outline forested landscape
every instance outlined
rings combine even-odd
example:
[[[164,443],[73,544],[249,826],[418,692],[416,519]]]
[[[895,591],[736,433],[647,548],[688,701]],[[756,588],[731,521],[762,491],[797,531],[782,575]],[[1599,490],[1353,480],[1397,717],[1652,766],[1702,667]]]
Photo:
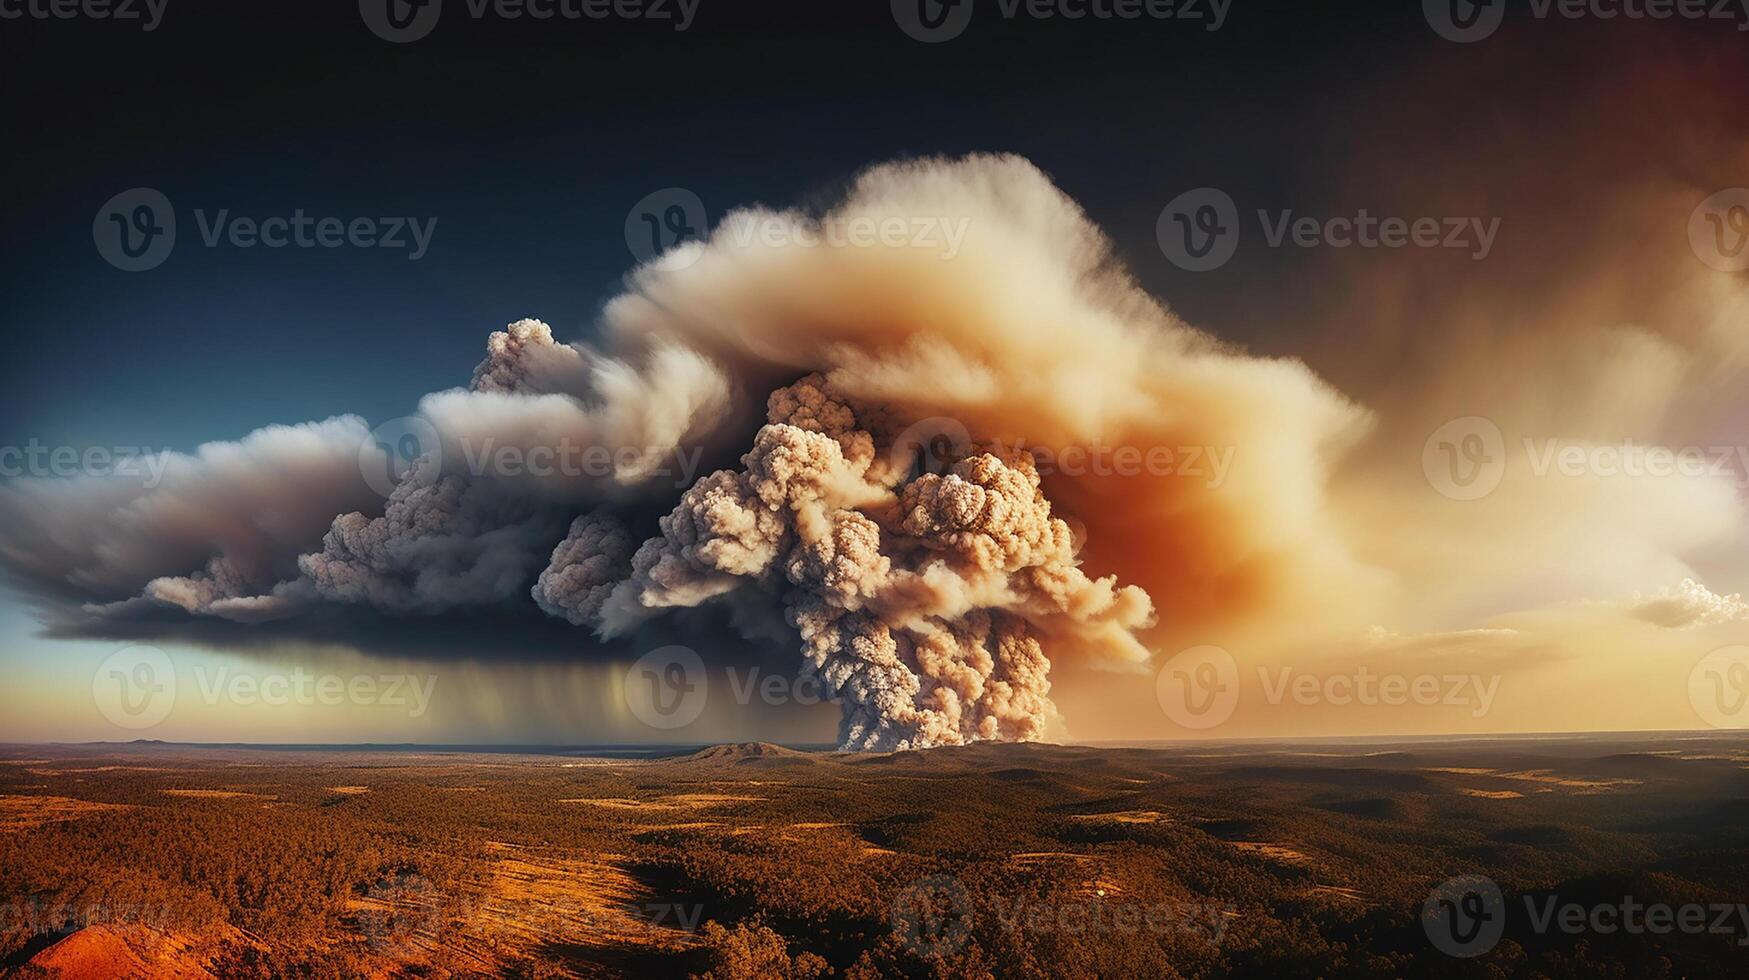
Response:
[[[645,759],[550,755],[202,748],[158,744],[8,748],[0,762],[0,960],[6,976],[149,975],[275,976],[1138,977],[1319,976],[1740,977],[1749,925],[1731,917],[1725,930],[1630,934],[1540,927],[1530,913],[1547,902],[1730,905],[1749,902],[1749,748],[1740,740],[1636,737],[1618,744],[1606,739],[1463,740],[1401,746],[1324,744],[1133,748],[996,745],[860,756],[745,744]],[[1466,873],[1488,876],[1505,896],[1505,929],[1497,945],[1466,959],[1431,944],[1421,914],[1431,888]]]

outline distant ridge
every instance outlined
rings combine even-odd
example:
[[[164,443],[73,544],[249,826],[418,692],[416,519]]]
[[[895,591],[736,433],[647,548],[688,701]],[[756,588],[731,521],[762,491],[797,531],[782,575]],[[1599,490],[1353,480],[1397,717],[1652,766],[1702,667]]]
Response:
[[[736,762],[755,759],[788,758],[806,757],[808,753],[767,742],[744,742],[742,743],[728,743],[707,747],[686,757],[687,761],[705,761]]]

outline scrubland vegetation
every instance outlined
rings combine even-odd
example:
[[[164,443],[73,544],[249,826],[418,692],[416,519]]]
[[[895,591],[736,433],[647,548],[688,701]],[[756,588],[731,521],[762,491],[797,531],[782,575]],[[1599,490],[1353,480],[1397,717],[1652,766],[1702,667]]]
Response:
[[[1426,743],[1394,751],[1361,748],[1125,749],[997,745],[869,757],[736,749],[645,761],[564,757],[195,749],[168,745],[0,749],[0,974],[42,977],[77,957],[107,956],[150,974],[239,977],[695,975],[714,978],[1400,976],[1619,977],[1740,976],[1749,948],[1749,920],[1729,932],[1636,934],[1534,929],[1523,902],[1749,903],[1749,743],[1722,738],[1703,742]],[[1500,942],[1471,960],[1450,957],[1430,944],[1420,913],[1431,888],[1459,874],[1488,875],[1513,909]]]

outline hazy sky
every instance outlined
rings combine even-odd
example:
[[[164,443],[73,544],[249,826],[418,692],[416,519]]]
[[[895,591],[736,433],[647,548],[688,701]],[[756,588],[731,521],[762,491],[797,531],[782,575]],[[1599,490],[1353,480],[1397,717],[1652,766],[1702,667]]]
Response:
[[[1729,197],[1708,227],[1704,201],[1749,183],[1743,84],[1749,77],[1737,24],[1538,18],[1514,6],[1496,35],[1467,45],[1442,39],[1415,3],[1325,8],[1236,0],[1223,22],[1006,19],[983,3],[962,36],[932,45],[905,36],[885,3],[827,13],[817,4],[703,4],[693,24],[475,19],[453,2],[431,36],[397,46],[370,34],[352,6],[173,4],[153,31],[91,20],[5,22],[8,89],[32,91],[6,108],[12,193],[0,205],[7,349],[0,395],[0,447],[193,449],[264,428],[354,414],[370,426],[414,412],[424,394],[466,385],[493,329],[536,316],[562,341],[599,341],[601,309],[639,258],[626,239],[635,204],[668,187],[696,193],[712,225],[734,206],[832,203],[863,167],[897,158],[1003,151],[1029,159],[1109,237],[1115,257],[1178,318],[1258,357],[1300,358],[1318,383],[1233,383],[1229,396],[1159,402],[1202,413],[1186,430],[1222,433],[1243,460],[1274,466],[1251,502],[1234,492],[1172,534],[1095,533],[1082,554],[1089,572],[1147,585],[1161,622],[1142,632],[1151,662],[1056,659],[1052,738],[1696,727],[1749,715],[1703,711],[1705,691],[1749,693],[1749,656],[1707,656],[1749,641],[1743,493],[1749,311],[1743,274],[1706,263],[1706,234],[1737,235]],[[0,607],[0,739],[158,738],[289,741],[831,741],[839,712],[793,684],[793,648],[686,623],[609,648],[527,603],[486,614],[341,618],[318,634],[238,644],[228,634],[44,638],[29,589],[12,589]],[[416,220],[430,229],[429,248],[264,248],[202,242],[203,222],[293,215]],[[707,657],[711,700],[691,725],[655,729],[627,711],[624,666],[651,649],[704,637],[732,652]],[[131,187],[161,191],[178,216],[175,252],[156,269],[121,272],[94,246],[93,216]],[[176,697],[167,719],[139,730],[115,724],[92,689],[133,641],[160,647],[175,666]],[[1168,204],[1204,187],[1221,191],[1242,230],[1233,258],[1207,272],[1173,261]],[[1241,696],[1217,726],[1173,714],[1176,672],[1238,685]],[[1438,223],[1437,246],[1336,247],[1331,234],[1358,235],[1362,214]],[[0,543],[13,558],[62,533],[37,510],[8,509]],[[1606,470],[1655,446],[1692,450],[1703,471],[1623,476]],[[1437,474],[1504,459],[1498,488],[1477,500]],[[1370,671],[1422,689],[1399,703],[1355,704]],[[239,674],[292,686],[311,685],[279,705],[231,685]],[[325,702],[314,691],[328,677],[400,685]],[[1101,529],[1100,502],[1062,485],[1057,508]],[[1306,246],[1279,222],[1317,218]],[[1098,402],[1107,380],[1063,397]]]

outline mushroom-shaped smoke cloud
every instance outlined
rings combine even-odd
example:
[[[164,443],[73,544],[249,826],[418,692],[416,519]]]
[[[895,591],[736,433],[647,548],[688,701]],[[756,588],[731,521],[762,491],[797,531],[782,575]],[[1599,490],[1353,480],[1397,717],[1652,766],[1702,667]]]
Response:
[[[738,623],[783,621],[808,670],[843,698],[843,745],[879,749],[1039,737],[1055,717],[1047,676],[1052,660],[1135,668],[1157,647],[1219,626],[1350,603],[1374,584],[1325,515],[1324,476],[1369,420],[1297,361],[1248,358],[1183,325],[1135,284],[1082,211],[1031,164],[1012,156],[886,164],[863,173],[829,212],[731,212],[707,241],[687,243],[631,272],[625,292],[605,305],[594,346],[561,343],[532,319],[494,335],[469,387],[427,395],[418,414],[442,450],[404,475],[384,506],[352,468],[385,465],[357,418],[262,433],[173,460],[161,486],[0,487],[4,525],[33,529],[0,549],[0,561],[61,633],[113,635],[177,617],[287,634],[339,607],[403,621],[461,610],[535,608],[606,637],[633,638],[666,609],[723,604]],[[560,459],[598,449],[603,466],[506,468],[491,464],[503,452]],[[738,465],[695,478],[694,465],[744,452]],[[822,237],[821,227],[861,227],[877,234]]]

